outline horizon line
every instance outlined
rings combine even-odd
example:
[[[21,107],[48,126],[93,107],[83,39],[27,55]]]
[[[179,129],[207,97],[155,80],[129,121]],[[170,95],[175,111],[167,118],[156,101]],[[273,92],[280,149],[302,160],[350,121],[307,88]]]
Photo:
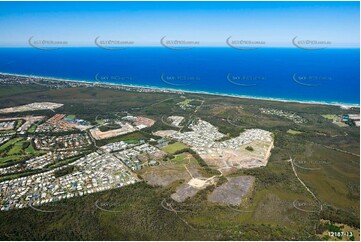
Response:
[[[126,46],[118,47],[120,46],[109,47],[108,50],[122,50],[134,48],[168,48],[160,45],[137,45],[135,46]],[[187,47],[187,50],[195,49],[200,48],[231,48],[232,50],[232,47],[225,45],[206,45],[208,46],[202,45],[204,46],[194,46],[190,47],[182,46],[178,47],[181,48],[178,50],[185,50]],[[78,46],[48,46],[47,48],[61,49],[80,48],[94,48],[105,49],[95,45],[87,46],[89,45],[80,45]],[[266,46],[258,47],[250,46],[249,49],[253,48],[253,50],[259,49],[280,48],[294,48],[299,49],[301,48],[291,45],[286,45],[288,46],[280,45],[269,45],[271,46]],[[321,49],[360,49],[360,44],[356,46],[342,46],[324,47]],[[0,44],[0,48],[3,49],[19,48],[40,49],[32,46],[1,46]],[[122,49],[117,49],[117,48],[121,48]],[[247,50],[246,47],[245,50]],[[180,49],[183,48],[185,49]],[[308,49],[311,50],[313,49]]]

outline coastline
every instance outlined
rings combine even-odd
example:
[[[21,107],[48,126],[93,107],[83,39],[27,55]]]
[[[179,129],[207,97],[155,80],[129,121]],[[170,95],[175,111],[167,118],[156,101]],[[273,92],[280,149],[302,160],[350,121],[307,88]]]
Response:
[[[0,74],[5,75],[21,77],[29,77],[41,79],[46,79],[58,81],[69,82],[75,82],[87,84],[91,85],[98,84],[102,84],[112,86],[118,86],[132,88],[142,88],[157,91],[169,91],[182,93],[186,93],[208,95],[221,96],[226,97],[246,99],[251,99],[269,101],[293,103],[309,104],[322,105],[337,106],[347,108],[360,108],[360,104],[341,103],[337,102],[315,101],[311,101],[287,99],[278,98],[262,97],[242,95],[231,94],[219,93],[213,93],[204,91],[200,91],[196,90],[194,91],[178,89],[159,87],[153,86],[146,86],[123,84],[119,83],[105,82],[101,82],[85,80],[79,80],[69,79],[54,77],[45,76],[29,75],[10,73],[0,72]]]

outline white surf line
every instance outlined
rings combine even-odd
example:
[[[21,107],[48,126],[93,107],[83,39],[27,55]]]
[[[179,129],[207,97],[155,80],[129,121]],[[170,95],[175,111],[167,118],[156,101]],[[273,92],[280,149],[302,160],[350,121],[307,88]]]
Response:
[[[289,161],[291,163],[293,171],[296,177],[300,182],[313,197],[320,205],[320,211],[322,211],[322,204],[321,202],[316,196],[307,186],[299,177],[296,171],[295,167],[293,163],[293,159],[291,157]]]

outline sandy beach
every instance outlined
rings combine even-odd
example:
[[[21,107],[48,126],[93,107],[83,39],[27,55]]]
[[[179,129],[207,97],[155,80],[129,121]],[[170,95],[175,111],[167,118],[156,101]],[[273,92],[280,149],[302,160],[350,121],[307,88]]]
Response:
[[[358,108],[361,106],[358,104],[354,104],[334,102],[329,102],[315,101],[309,100],[309,101],[289,99],[263,97],[261,97],[242,95],[231,94],[219,93],[213,93],[202,91],[197,90],[193,91],[180,89],[168,88],[143,85],[145,86],[135,85],[123,84],[108,82],[94,82],[87,80],[81,80],[67,79],[54,77],[31,75],[25,75],[12,73],[8,73],[0,72],[0,74],[5,75],[15,76],[22,77],[29,77],[37,79],[46,79],[58,81],[72,82],[81,83],[92,85],[97,84],[102,84],[110,86],[116,86],[134,88],[142,88],[151,90],[156,91],[169,91],[183,93],[199,94],[220,96],[237,98],[248,99],[252,99],[270,101],[298,103],[307,104],[328,105],[335,106],[339,106],[345,109],[354,108]]]

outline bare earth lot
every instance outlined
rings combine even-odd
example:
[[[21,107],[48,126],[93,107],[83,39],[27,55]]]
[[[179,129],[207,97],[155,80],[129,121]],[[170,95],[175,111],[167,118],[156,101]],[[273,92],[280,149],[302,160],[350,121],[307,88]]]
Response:
[[[25,105],[13,107],[0,109],[0,113],[9,113],[22,112],[40,110],[44,110],[49,109],[51,110],[59,108],[59,107],[63,106],[63,104],[48,102],[35,102],[33,103],[32,103]]]
[[[99,128],[92,129],[90,132],[93,137],[97,140],[105,139],[109,138],[126,134],[132,132],[136,130],[133,126],[129,124],[125,124],[125,125],[121,127],[123,128],[111,130],[103,132],[100,131]]]
[[[166,187],[177,181],[182,181],[183,183],[176,188],[176,192],[171,195],[172,199],[178,202],[182,202],[189,198],[194,196],[201,190],[205,189],[207,186],[212,185],[216,180],[215,176],[209,178],[205,177],[201,174],[200,167],[189,153],[184,153],[177,156],[173,161],[163,162],[158,166],[154,166],[148,167],[138,172],[142,177],[149,185],[156,186],[161,186]]]
[[[252,176],[241,176],[239,177],[235,177],[227,178],[228,182],[216,188],[208,197],[208,201],[212,202],[233,205],[240,205],[245,198],[252,192],[254,186],[255,178]]]
[[[262,166],[266,166],[270,155],[270,152],[273,147],[273,142],[259,141],[258,140],[241,146],[236,150],[232,149],[204,148],[205,154],[201,155],[202,159],[210,166],[218,167],[220,171],[224,174],[231,173],[231,171],[239,169],[260,167]],[[254,150],[253,151],[249,151],[245,149],[248,146],[252,146]]]

